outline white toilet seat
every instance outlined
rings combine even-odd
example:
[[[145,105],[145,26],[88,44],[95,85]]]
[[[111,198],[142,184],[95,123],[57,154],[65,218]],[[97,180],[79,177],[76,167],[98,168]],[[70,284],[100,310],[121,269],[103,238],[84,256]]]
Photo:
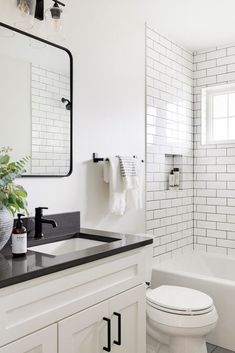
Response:
[[[179,315],[189,316],[202,315],[212,311],[214,307],[213,305],[210,307],[206,309],[202,310],[195,311],[189,310],[177,310],[171,309],[158,305],[155,304],[147,300],[147,305],[148,305],[155,309],[155,310],[159,310],[167,313]]]
[[[200,315],[205,314],[213,310],[213,300],[206,294],[196,290],[188,288],[183,287],[171,286],[161,286],[154,289],[147,290],[146,297],[147,303],[151,306],[157,310],[161,310],[172,314],[187,315]]]
[[[170,286],[162,286],[152,290],[148,290],[146,294],[147,308],[147,316],[153,321],[157,323],[177,328],[197,328],[214,324],[217,320],[217,313],[212,300],[209,296],[201,292],[189,288]]]

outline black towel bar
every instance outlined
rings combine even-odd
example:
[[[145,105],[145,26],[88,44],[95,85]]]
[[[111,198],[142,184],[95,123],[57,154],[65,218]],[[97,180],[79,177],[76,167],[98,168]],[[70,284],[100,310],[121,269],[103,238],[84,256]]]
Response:
[[[103,161],[107,161],[110,159],[106,158],[102,158],[98,157],[98,154],[97,153],[93,153],[92,158],[94,163],[102,162]],[[138,157],[134,155],[133,158],[137,158]],[[142,163],[144,163],[144,160],[141,160]]]

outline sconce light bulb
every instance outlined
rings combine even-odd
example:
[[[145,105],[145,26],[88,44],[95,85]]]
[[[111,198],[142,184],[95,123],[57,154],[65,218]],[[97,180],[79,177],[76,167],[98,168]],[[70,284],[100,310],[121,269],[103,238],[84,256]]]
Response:
[[[18,7],[22,15],[25,14],[30,14],[30,10],[26,0],[20,0],[18,4]]]
[[[56,1],[52,8],[50,8],[51,18],[52,25],[53,29],[55,32],[59,32],[61,28],[62,24],[61,23],[61,16],[63,12],[63,11]]]
[[[57,32],[60,30],[61,26],[61,20],[59,19],[52,19],[52,23],[53,29]]]

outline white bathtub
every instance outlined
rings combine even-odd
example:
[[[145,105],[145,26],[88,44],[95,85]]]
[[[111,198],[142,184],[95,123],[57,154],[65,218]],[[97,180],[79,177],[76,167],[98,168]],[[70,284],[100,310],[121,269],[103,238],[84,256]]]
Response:
[[[152,287],[154,288],[164,284],[176,285],[188,287],[200,290],[210,295],[213,299],[219,315],[219,320],[216,329],[208,336],[207,341],[213,344],[235,351],[235,257],[226,256],[214,254],[199,253],[195,253],[181,255],[169,260],[153,266],[152,283]]]

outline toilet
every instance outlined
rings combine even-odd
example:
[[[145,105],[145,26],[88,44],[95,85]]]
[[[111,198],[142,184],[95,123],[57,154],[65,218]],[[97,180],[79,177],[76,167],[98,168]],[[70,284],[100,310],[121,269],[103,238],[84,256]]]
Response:
[[[167,285],[163,285],[154,289],[148,288],[146,292],[147,331],[147,353],[207,353],[206,342],[205,337],[215,328],[218,318],[217,312],[212,299],[206,294],[196,290],[189,288]],[[147,246],[145,250],[146,264],[146,277],[147,281],[151,281],[152,265],[151,257],[152,251],[152,246]]]

